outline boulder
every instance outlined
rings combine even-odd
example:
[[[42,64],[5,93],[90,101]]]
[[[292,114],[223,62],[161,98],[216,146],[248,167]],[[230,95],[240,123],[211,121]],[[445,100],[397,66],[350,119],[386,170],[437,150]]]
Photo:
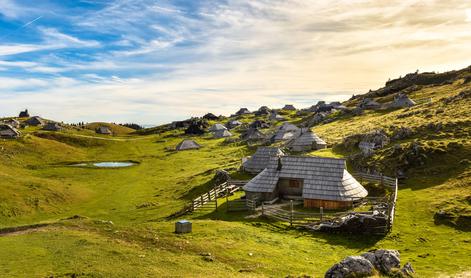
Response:
[[[332,266],[325,274],[325,278],[338,278],[359,277],[368,277],[373,275],[375,271],[373,264],[368,260],[361,256],[349,256],[340,262]]]
[[[374,251],[368,252],[361,255],[361,256],[369,261],[376,269],[382,273],[387,274],[391,273],[393,269],[400,269],[400,253],[396,250],[388,250],[380,249]]]
[[[367,277],[378,274],[380,273],[389,277],[412,277],[415,272],[410,263],[406,263],[403,268],[401,268],[400,261],[400,253],[396,250],[392,250],[378,249],[380,250],[375,250],[365,253],[360,256],[351,256],[334,265],[326,272],[325,277],[339,278],[348,277]]]

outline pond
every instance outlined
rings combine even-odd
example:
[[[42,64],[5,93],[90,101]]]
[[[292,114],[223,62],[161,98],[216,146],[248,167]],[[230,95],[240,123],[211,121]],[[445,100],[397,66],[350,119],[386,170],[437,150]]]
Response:
[[[123,161],[125,162],[96,162],[84,163],[72,164],[71,166],[78,167],[82,167],[101,168],[119,168],[130,167],[138,164],[135,162],[127,161]]]

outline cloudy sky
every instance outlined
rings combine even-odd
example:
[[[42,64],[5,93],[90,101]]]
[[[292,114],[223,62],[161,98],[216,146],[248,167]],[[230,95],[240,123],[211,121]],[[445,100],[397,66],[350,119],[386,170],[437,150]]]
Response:
[[[221,0],[201,1],[179,0],[172,1],[150,0],[78,0],[74,1],[44,0],[33,1],[27,0],[0,0],[0,117],[16,115],[20,109],[29,108],[32,113],[48,118],[67,121],[95,121],[136,122],[142,124],[162,123],[210,112],[227,115],[242,107],[255,109],[262,105],[279,107],[286,103],[308,107],[319,100],[345,100],[353,94],[380,87],[386,80],[415,71],[442,71],[462,68],[471,64],[471,2],[463,0],[437,1],[296,0]]]

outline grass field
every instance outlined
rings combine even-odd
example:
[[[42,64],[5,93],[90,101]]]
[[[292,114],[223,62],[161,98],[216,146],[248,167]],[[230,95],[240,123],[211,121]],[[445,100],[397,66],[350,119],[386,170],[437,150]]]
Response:
[[[47,226],[0,236],[0,277],[135,277],[179,276],[184,277],[282,277],[305,274],[320,278],[332,264],[349,255],[355,255],[375,248],[391,248],[400,250],[403,263],[410,261],[420,277],[435,277],[458,274],[471,271],[471,232],[464,226],[434,223],[434,215],[438,208],[455,209],[459,213],[468,213],[470,206],[469,202],[471,177],[470,165],[460,164],[469,152],[469,126],[463,125],[464,132],[453,128],[428,139],[429,134],[422,135],[428,145],[436,141],[456,141],[462,144],[462,151],[434,156],[425,165],[412,171],[405,183],[400,186],[395,224],[391,233],[384,237],[370,237],[333,234],[313,233],[292,229],[283,224],[249,217],[244,213],[226,213],[224,200],[220,200],[219,212],[201,213],[185,216],[193,221],[194,233],[176,236],[173,232],[175,220],[166,220],[166,216],[180,210],[191,198],[212,187],[211,179],[217,169],[226,169],[233,173],[237,171],[242,157],[254,151],[241,144],[226,144],[223,139],[213,139],[209,136],[192,138],[204,146],[199,150],[177,152],[170,150],[184,138],[181,131],[142,136],[126,133],[124,137],[115,136],[113,140],[102,140],[89,131],[70,130],[54,134],[28,129],[20,140],[0,141],[0,228],[40,223],[51,223]],[[362,116],[340,120],[313,128],[327,142],[339,142],[343,136],[376,126],[406,125],[414,128],[439,119],[445,123],[469,120],[469,101],[456,108],[447,105],[443,114],[425,118],[417,114],[411,118],[397,120],[397,115],[406,112],[402,109],[388,112],[369,112]],[[67,164],[90,161],[129,161],[140,162],[135,166],[123,169],[99,169],[71,167]],[[345,154],[334,148],[310,153],[318,156],[341,157]],[[456,94],[454,84],[438,90],[440,98]],[[436,101],[437,107],[425,107],[430,111],[434,111],[443,105]],[[427,87],[421,94],[431,95]],[[293,114],[291,120],[300,120]],[[441,163],[439,159],[446,159],[446,164]],[[423,174],[431,169],[438,171]]]

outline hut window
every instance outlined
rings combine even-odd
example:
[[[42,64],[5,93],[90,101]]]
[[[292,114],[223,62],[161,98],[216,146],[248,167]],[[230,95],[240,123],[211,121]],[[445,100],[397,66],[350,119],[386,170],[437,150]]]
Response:
[[[289,187],[292,188],[299,188],[300,186],[300,181],[298,180],[289,180]]]

